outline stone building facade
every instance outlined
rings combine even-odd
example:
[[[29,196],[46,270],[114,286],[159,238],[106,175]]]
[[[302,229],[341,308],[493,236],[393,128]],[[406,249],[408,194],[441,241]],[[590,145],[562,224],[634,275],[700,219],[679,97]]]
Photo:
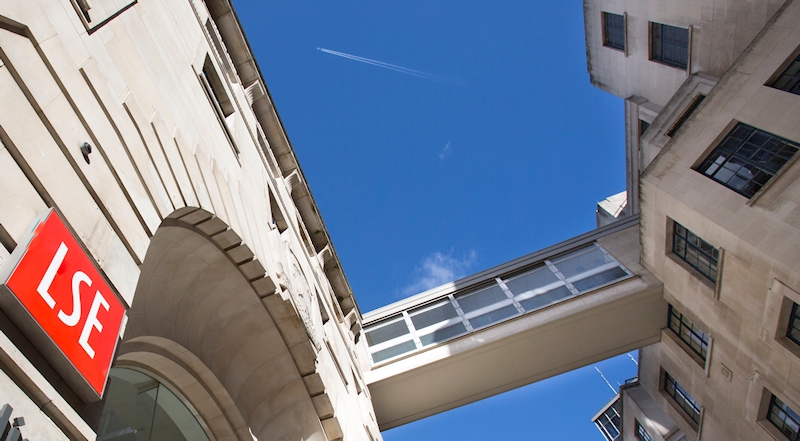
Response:
[[[608,406],[597,416],[602,433],[609,439],[698,440],[797,440],[800,406],[800,347],[795,332],[800,277],[799,167],[795,153],[800,146],[800,90],[797,86],[800,48],[800,4],[792,1],[640,2],[586,1],[587,60],[593,84],[625,99],[628,159],[628,205],[640,214],[641,263],[663,283],[664,297],[670,306],[659,343],[642,349],[638,381],[621,387],[618,406]],[[668,43],[686,50],[669,61],[661,60],[658,45]],[[622,17],[624,40],[614,39],[615,23],[603,22],[609,14]],[[661,23],[675,28],[672,39],[654,34]],[[615,429],[606,424],[618,410]],[[613,47],[622,40],[625,50]]]
[[[79,245],[65,256],[84,253],[127,311],[103,400],[84,393],[64,355],[29,332],[31,315],[17,310],[11,292],[4,288],[0,328],[0,402],[14,409],[6,418],[24,417],[26,425],[13,428],[29,439],[138,439],[149,434],[155,439],[293,440],[381,439],[355,348],[360,333],[360,315],[330,239],[229,0],[37,0],[0,2],[0,256],[0,270],[6,278],[26,254],[30,237],[42,233],[31,226],[42,213],[56,213]],[[88,346],[96,345],[103,328],[113,333],[100,304],[93,311],[52,290],[52,314],[72,310],[87,332]],[[90,278],[72,280],[80,294],[101,284]],[[67,264],[55,265],[50,282],[58,283]]]

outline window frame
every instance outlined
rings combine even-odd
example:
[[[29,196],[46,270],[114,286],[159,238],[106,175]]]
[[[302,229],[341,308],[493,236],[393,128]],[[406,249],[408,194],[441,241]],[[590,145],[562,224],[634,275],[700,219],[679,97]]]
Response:
[[[792,437],[783,430],[786,426],[785,423],[787,419],[791,419],[795,424],[796,426],[800,427],[800,416],[795,410],[790,407],[774,394],[772,394],[766,411],[765,420],[769,422],[774,427],[784,436],[791,441],[800,441],[800,430],[796,431]],[[773,410],[776,406],[776,402],[780,402],[779,411],[784,414],[782,421],[782,426],[779,426],[777,422],[772,419],[773,414],[774,416]]]
[[[605,11],[602,11],[601,15],[602,29],[602,35],[603,47],[607,47],[613,49],[621,51],[627,54],[627,14],[618,14]],[[622,33],[622,38],[621,47],[614,42],[610,41],[609,34],[609,30]],[[616,20],[621,19],[622,27],[621,29],[609,27],[609,18],[613,18]]]
[[[675,308],[672,304],[668,304],[668,322],[667,327],[695,354],[703,360],[702,366],[707,362],[708,356],[710,349],[710,338],[707,333],[701,330],[682,313]],[[696,337],[701,342],[699,351],[694,345],[692,337]],[[683,329],[688,329],[689,341],[684,338]],[[678,329],[673,328],[673,316],[678,322]],[[699,331],[705,339],[698,335]],[[705,351],[702,350],[704,346]]]
[[[797,158],[797,152],[800,148],[800,143],[790,140],[741,122],[736,122],[720,141],[700,163],[695,170],[702,175],[751,200],[757,197]],[[785,157],[780,165],[773,170],[768,170],[751,159],[762,151],[767,154],[770,161],[788,148],[795,149],[792,153]],[[737,172],[745,168],[751,176],[740,188],[728,184],[737,176],[741,181],[744,177]],[[773,141],[782,145],[779,152],[768,152],[763,148]],[[733,174],[725,181],[716,177],[717,173],[724,169]],[[755,179],[755,175],[750,168],[744,166],[750,166],[767,177],[761,182]],[[748,157],[738,153],[749,145],[755,149]],[[755,136],[768,137],[759,145],[749,143]],[[740,166],[734,171],[725,166],[732,162]],[[756,186],[750,186],[751,182],[759,187],[751,191]],[[737,139],[740,135],[742,139]],[[721,162],[717,161],[722,158]]]
[[[227,118],[231,117],[235,112],[235,108],[220,76],[208,53],[205,58],[204,63],[198,74],[198,79],[206,95],[218,121],[237,159],[240,152],[234,140],[233,135],[227,122]]]
[[[642,441],[653,441],[652,437],[641,424],[638,420],[634,419],[635,423],[634,427],[635,433],[637,440]]]
[[[669,397],[672,405],[681,411],[684,416],[689,418],[687,420],[696,426],[692,427],[696,430],[699,426],[702,415],[702,406],[667,372],[662,370],[664,376],[662,392]],[[685,405],[691,408],[693,411],[691,414]]]
[[[800,95],[800,53],[796,50],[793,56],[789,57],[788,62],[785,67],[782,67],[775,76],[774,80],[770,81],[767,85],[772,88],[796,95]],[[793,78],[793,79],[789,81],[789,84],[782,87],[776,84],[786,76]],[[792,68],[796,68],[797,72],[793,74],[787,74]]]
[[[672,222],[671,241],[670,253],[703,276],[705,280],[709,280],[713,284],[717,284],[721,272],[720,265],[722,253],[720,248],[715,247],[687,228],[671,218]],[[690,247],[695,250],[709,261],[709,269],[711,269],[711,263],[713,263],[714,276],[713,277],[685,258]],[[688,239],[690,234],[703,244],[709,246],[712,250],[716,252],[716,256],[710,255],[698,246],[691,243]],[[679,243],[678,238],[682,239],[684,251],[682,255],[678,249]],[[686,233],[684,238],[679,232],[679,229],[683,229]]]
[[[686,28],[655,22],[649,22],[648,31],[649,29],[649,60],[672,67],[684,70],[688,69],[690,64],[691,50],[691,32],[690,28]],[[678,47],[678,45],[670,41],[664,41],[664,30],[671,31],[676,30],[686,31],[686,60],[684,64],[670,59],[665,59],[664,54],[664,47],[665,43],[671,46]],[[658,32],[659,36],[658,40],[655,39]]]

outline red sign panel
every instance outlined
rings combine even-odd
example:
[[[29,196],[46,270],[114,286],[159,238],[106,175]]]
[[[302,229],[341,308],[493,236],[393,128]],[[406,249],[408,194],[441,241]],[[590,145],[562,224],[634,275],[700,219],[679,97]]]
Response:
[[[102,397],[110,367],[114,354],[125,308],[96,268],[91,257],[87,256],[57,213],[52,210],[36,227],[24,253],[6,281],[6,286],[68,361],[91,387],[98,397]]]

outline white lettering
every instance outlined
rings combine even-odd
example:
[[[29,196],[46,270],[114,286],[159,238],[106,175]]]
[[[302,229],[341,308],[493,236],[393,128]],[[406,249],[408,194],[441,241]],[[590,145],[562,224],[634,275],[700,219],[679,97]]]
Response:
[[[89,345],[88,340],[93,329],[97,329],[98,332],[102,332],[103,326],[97,319],[97,315],[101,304],[105,310],[108,311],[110,307],[99,291],[96,291],[90,310],[79,339],[79,343],[89,356],[93,359],[95,354],[94,349]]]
[[[85,283],[87,286],[92,287],[92,281],[83,271],[77,271],[73,276],[72,283],[73,305],[73,312],[69,315],[65,314],[63,308],[58,314],[59,319],[66,325],[72,327],[78,323],[81,317],[81,306],[79,286],[81,282]]]
[[[53,258],[37,288],[37,291],[51,309],[55,307],[55,301],[49,293],[49,289],[56,275],[58,270],[62,263],[69,248],[62,242]]]

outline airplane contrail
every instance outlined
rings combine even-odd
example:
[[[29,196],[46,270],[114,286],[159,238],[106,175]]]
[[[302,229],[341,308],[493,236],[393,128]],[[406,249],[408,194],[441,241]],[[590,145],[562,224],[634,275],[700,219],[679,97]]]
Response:
[[[443,77],[412,69],[384,62],[367,58],[341,52],[319,47],[315,48],[322,52],[333,55],[356,61],[375,66],[407,74],[421,78],[448,84],[463,84],[460,82]]]

